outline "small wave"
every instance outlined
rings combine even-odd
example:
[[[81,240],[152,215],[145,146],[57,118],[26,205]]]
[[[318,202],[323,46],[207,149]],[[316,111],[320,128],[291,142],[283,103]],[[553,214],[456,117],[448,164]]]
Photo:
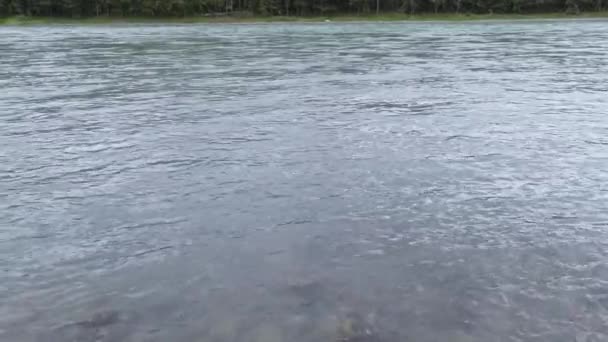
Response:
[[[584,140],[585,143],[595,145],[608,145],[608,141],[596,141],[588,140]]]
[[[150,166],[169,165],[181,165],[186,166],[196,164],[202,162],[202,159],[171,159],[167,160],[159,160],[148,162],[144,165],[146,166]]]
[[[445,138],[445,139],[443,140],[448,141],[456,139],[475,139],[475,137],[466,135],[455,134],[457,135],[452,135]]]

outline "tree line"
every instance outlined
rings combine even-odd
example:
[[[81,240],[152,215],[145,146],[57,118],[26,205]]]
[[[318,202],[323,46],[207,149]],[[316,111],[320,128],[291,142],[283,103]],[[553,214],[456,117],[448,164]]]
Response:
[[[0,16],[13,16],[17,15],[30,16],[65,17],[125,16],[159,17],[182,16],[224,15],[313,16],[317,15],[328,16],[342,14],[356,14],[360,15],[377,13],[396,12],[413,14],[422,13],[533,13],[566,11],[572,13],[583,11],[602,11],[607,0],[0,0]]]

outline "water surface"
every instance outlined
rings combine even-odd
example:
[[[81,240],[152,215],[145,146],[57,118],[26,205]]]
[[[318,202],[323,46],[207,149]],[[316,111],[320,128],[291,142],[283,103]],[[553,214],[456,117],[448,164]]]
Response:
[[[543,21],[539,22],[210,25],[45,26],[0,27],[0,341],[84,341],[419,342],[504,341],[597,342],[608,338],[608,21]]]

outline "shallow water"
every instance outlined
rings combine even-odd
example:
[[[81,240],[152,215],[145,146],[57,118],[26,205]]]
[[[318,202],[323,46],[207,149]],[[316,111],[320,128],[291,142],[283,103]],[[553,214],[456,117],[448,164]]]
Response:
[[[539,22],[214,25],[43,26],[0,27],[0,341],[187,341],[316,342],[607,341],[608,333],[608,21],[543,21]]]

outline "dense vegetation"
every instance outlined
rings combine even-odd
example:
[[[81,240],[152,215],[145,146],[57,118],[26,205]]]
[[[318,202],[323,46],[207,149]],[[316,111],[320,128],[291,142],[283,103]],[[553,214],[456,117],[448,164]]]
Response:
[[[412,14],[421,13],[525,13],[558,12],[578,13],[580,11],[603,11],[606,0],[0,0],[0,16],[13,16],[17,15],[30,16],[63,17],[113,17],[126,16],[151,17],[228,15],[241,16],[245,15],[300,16],[311,16],[318,15],[329,16],[341,14],[358,14],[396,12]]]

